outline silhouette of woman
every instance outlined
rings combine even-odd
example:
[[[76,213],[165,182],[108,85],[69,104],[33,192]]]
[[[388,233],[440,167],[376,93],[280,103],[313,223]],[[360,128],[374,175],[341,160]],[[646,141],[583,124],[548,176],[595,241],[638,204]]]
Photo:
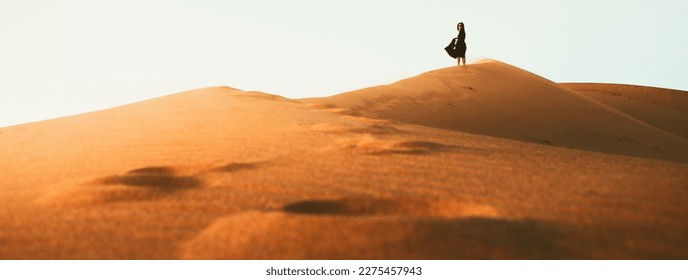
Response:
[[[459,33],[456,39],[457,39],[455,45],[457,56],[457,61],[459,66],[463,63],[464,67],[466,63],[466,54],[467,46],[465,42],[466,33],[465,30],[464,23],[460,21],[457,25],[457,29]]]

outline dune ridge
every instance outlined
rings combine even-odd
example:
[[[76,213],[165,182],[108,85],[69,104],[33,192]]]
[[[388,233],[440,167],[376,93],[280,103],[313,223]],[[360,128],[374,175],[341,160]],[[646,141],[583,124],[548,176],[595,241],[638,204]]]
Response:
[[[565,147],[684,162],[688,152],[688,143],[685,138],[671,130],[667,131],[637,118],[635,114],[628,114],[587,95],[508,64],[492,60],[483,60],[478,63],[462,68],[453,67],[432,71],[388,85],[368,88],[324,98],[305,99],[304,102],[312,103],[331,108],[344,108],[347,113],[459,131]],[[674,92],[672,101],[682,99],[674,96],[686,96],[685,92]]]
[[[684,127],[688,112],[682,104],[685,92],[612,85],[558,84],[499,61],[487,60],[477,64],[436,70],[391,84],[323,98],[292,100],[276,95],[224,87],[198,89],[97,112],[0,129],[0,259],[688,259],[688,171]]]
[[[562,85],[577,91],[587,96],[607,105],[648,124],[688,140],[688,120],[685,113],[688,109],[688,94],[683,91],[659,88],[629,85],[592,83],[563,83]]]

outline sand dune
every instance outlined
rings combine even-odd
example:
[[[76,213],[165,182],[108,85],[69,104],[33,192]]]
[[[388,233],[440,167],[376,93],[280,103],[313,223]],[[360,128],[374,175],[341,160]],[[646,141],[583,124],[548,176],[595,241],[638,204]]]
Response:
[[[442,69],[392,84],[320,99],[292,100],[269,94],[219,87],[185,92],[98,112],[0,129],[0,259],[546,259],[688,259],[688,206],[686,139],[681,131],[686,115],[682,92],[620,86],[607,97],[607,85],[559,85],[495,60],[467,66]]]
[[[680,138],[675,133],[676,129],[663,130],[666,126],[657,127],[635,118],[638,114],[629,115],[605,103],[523,70],[494,60],[483,60],[477,64],[458,69],[454,67],[433,71],[389,85],[369,88],[324,98],[308,99],[304,101],[328,108],[341,108],[348,114],[380,118],[427,126],[557,146],[685,162],[688,157],[688,142],[685,138],[685,124]],[[676,92],[670,97],[661,97],[665,104],[675,100],[681,100],[680,106],[686,109],[685,92]],[[662,107],[640,109],[644,113],[651,114],[664,111]],[[684,110],[678,118],[666,117],[674,122],[680,122],[685,115]]]
[[[688,100],[688,95],[684,92],[675,90],[629,85],[609,84],[567,83],[561,85],[575,90],[606,105],[645,123],[682,137],[688,139]]]

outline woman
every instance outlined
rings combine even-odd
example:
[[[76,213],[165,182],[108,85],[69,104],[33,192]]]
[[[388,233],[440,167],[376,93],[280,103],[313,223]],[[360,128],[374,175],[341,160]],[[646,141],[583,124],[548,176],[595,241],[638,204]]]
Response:
[[[466,63],[466,54],[467,46],[465,42],[466,32],[465,33],[465,28],[463,22],[459,22],[457,26],[457,29],[459,33],[456,39],[457,39],[455,45],[457,56],[457,61],[460,67],[463,61],[463,63],[464,67]]]

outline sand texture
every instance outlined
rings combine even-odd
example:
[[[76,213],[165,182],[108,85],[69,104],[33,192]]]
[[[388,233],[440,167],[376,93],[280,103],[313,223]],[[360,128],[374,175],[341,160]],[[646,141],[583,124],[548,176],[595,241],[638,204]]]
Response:
[[[626,85],[598,84],[558,84],[521,69],[492,59],[466,66],[441,69],[390,84],[327,97],[293,100],[270,94],[219,87],[199,89],[97,112],[0,129],[0,259],[688,259],[688,92]]]

